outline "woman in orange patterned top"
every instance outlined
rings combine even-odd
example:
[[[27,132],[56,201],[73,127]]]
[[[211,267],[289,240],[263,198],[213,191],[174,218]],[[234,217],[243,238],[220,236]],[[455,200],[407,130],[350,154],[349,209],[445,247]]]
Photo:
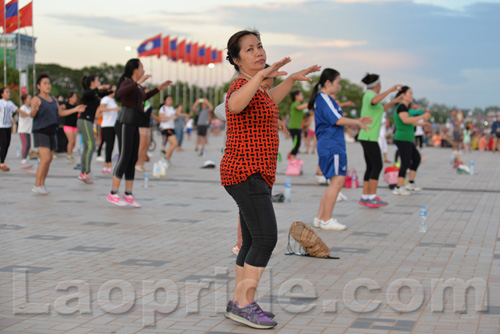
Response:
[[[257,285],[270,258],[277,241],[277,223],[271,199],[271,192],[275,179],[278,148],[279,144],[278,129],[278,120],[279,112],[277,105],[288,93],[296,81],[312,81],[305,76],[321,69],[316,65],[291,75],[282,83],[267,93],[260,87],[264,78],[272,78],[287,74],[279,69],[292,60],[288,56],[265,69],[266,55],[261,43],[259,33],[255,31],[239,31],[229,39],[227,60],[234,66],[239,75],[237,79],[232,82],[226,98],[227,139],[225,151],[220,168],[222,184],[238,205],[242,230],[243,242],[236,261],[236,286],[233,300],[228,303],[226,317],[254,328],[266,329],[276,326],[273,313],[263,311],[254,300]]]

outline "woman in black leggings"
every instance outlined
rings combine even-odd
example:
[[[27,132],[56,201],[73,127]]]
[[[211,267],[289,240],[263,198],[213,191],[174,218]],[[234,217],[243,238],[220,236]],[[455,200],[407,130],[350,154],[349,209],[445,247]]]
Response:
[[[397,105],[394,115],[395,132],[394,137],[394,141],[397,146],[401,159],[401,163],[397,185],[393,192],[396,195],[410,195],[412,191],[417,191],[422,190],[414,184],[416,172],[421,160],[420,155],[414,143],[414,124],[422,120],[427,121],[431,116],[429,111],[420,116],[409,117],[409,105],[413,99],[413,91],[407,86],[403,86],[395,98],[400,98],[401,103]],[[403,186],[406,175],[407,169],[410,169],[409,179],[409,183],[404,189]]]
[[[106,143],[105,158],[104,166],[101,173],[106,174],[112,174],[112,155],[114,147],[115,139],[115,126],[117,117],[117,113],[120,109],[117,105],[114,98],[115,96],[116,86],[112,86],[112,91],[113,93],[105,97],[101,100],[101,104],[96,116],[97,117],[102,116],[101,131],[102,139],[98,149],[98,156],[102,155],[101,154],[102,148]]]
[[[138,126],[144,110],[143,101],[147,100],[171,84],[168,80],[146,94],[141,86],[141,84],[152,76],[150,75],[145,75],[143,66],[139,59],[130,59],[125,66],[124,73],[121,77],[117,85],[116,98],[122,103],[122,107],[119,119],[122,124],[121,143],[121,149],[119,161],[115,168],[111,191],[106,199],[112,203],[120,206],[131,205],[137,208],[141,206],[135,201],[132,191],[135,174],[135,166],[138,157],[139,141],[139,133]],[[122,202],[118,193],[119,186],[124,175],[125,175],[125,191]]]
[[[366,170],[364,175],[363,192],[358,204],[372,208],[378,208],[389,204],[381,199],[376,194],[379,176],[383,166],[382,155],[378,141],[384,112],[392,105],[398,101],[396,99],[383,106],[382,101],[391,93],[399,90],[403,85],[395,85],[388,90],[381,92],[381,82],[378,74],[367,74],[361,81],[367,85],[367,91],[363,97],[363,102],[361,112],[361,117],[371,117],[373,121],[368,130],[361,129],[358,137],[363,149],[366,166]]]

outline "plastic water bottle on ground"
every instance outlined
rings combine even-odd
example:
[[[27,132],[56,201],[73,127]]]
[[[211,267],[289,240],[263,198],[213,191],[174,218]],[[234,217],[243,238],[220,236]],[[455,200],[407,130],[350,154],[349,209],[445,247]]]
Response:
[[[351,184],[351,188],[357,188],[356,186],[357,178],[357,174],[355,170],[354,169],[352,173]]]
[[[39,163],[38,159],[35,159],[34,166],[34,170],[36,171],[38,167]]]
[[[284,187],[284,202],[286,203],[290,203],[291,201],[291,189],[292,185],[291,184],[291,180],[290,176],[286,176]]]
[[[153,177],[160,177],[160,167],[158,162],[156,162],[155,164],[154,162],[153,169]]]
[[[149,186],[149,171],[146,170],[144,174],[144,188],[148,188]]]
[[[471,159],[470,164],[470,175],[474,175],[474,169],[475,165],[474,160]]]
[[[16,152],[16,156],[18,159],[21,155],[20,148],[18,145]]]
[[[424,233],[427,231],[427,214],[426,207],[424,206],[422,206],[419,212],[419,232]]]

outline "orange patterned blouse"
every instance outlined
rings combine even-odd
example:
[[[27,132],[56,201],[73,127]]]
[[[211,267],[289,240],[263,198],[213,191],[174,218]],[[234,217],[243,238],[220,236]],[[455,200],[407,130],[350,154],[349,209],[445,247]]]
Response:
[[[252,174],[259,173],[268,184],[272,187],[275,181],[279,140],[277,122],[279,115],[279,110],[268,94],[261,89],[258,90],[246,108],[238,114],[232,113],[228,110],[228,100],[232,94],[248,82],[245,78],[238,78],[231,83],[226,99],[227,137],[225,151],[220,165],[221,181],[223,186],[235,185],[244,182]]]

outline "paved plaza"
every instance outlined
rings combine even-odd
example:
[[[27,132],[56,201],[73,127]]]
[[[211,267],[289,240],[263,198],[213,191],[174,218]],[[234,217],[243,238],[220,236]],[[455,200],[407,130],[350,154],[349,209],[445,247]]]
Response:
[[[194,151],[194,136],[184,141],[185,152],[175,152],[165,178],[149,178],[149,188],[144,188],[143,174],[137,174],[134,195],[143,208],[119,207],[105,201],[112,178],[101,174],[102,163],[93,161],[93,173],[99,180],[89,185],[77,180],[78,172],[65,161],[63,153],[53,161],[46,184],[51,194],[47,196],[33,195],[34,175],[20,169],[15,149],[20,145],[19,136],[14,134],[6,162],[12,171],[0,173],[0,333],[193,333],[214,334],[253,333],[257,331],[224,318],[225,307],[234,287],[234,255],[230,252],[236,240],[237,206],[220,184],[218,168],[223,137],[210,137],[206,155],[200,158]],[[425,189],[410,196],[394,196],[381,178],[378,195],[390,205],[379,209],[368,209],[357,204],[362,189],[343,189],[348,201],[337,203],[333,216],[349,228],[343,232],[316,230],[338,260],[285,255],[290,224],[298,220],[311,224],[325,186],[318,185],[314,176],[318,156],[299,154],[305,160],[304,175],[292,178],[292,203],[275,203],[279,232],[279,241],[259,287],[258,300],[262,307],[276,313],[277,327],[269,332],[291,334],[344,333],[500,333],[500,153],[476,152],[463,155],[465,162],[475,161],[475,175],[460,175],[449,165],[451,149],[424,148],[425,159],[417,176],[417,183]],[[349,165],[362,177],[364,170],[361,145],[347,144]],[[424,204],[429,212],[427,233],[418,233],[418,211]],[[283,191],[285,162],[279,163],[274,193]],[[285,158],[292,143],[282,135],[280,151]],[[216,169],[200,169],[208,158],[216,162]],[[156,161],[161,157],[157,148],[151,160]],[[389,146],[391,160],[394,147]]]

